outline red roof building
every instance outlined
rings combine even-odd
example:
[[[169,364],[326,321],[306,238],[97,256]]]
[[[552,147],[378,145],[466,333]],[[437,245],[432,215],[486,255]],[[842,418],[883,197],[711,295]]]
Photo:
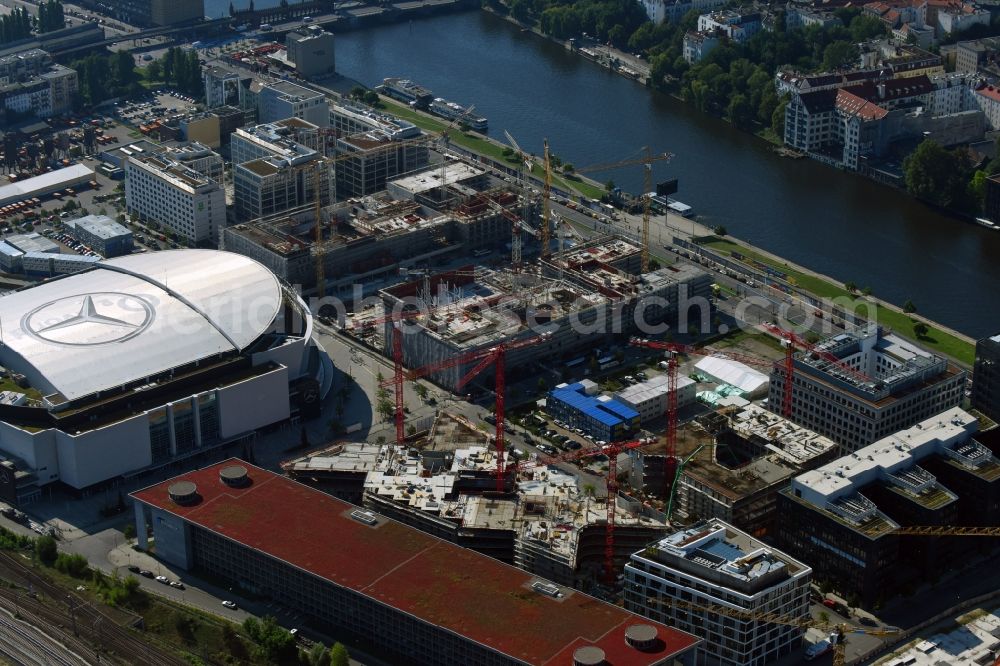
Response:
[[[521,570],[359,508],[281,476],[234,459],[171,479],[134,493],[140,545],[147,545],[146,523],[152,524],[157,555],[171,564],[228,580],[310,618],[314,626],[352,635],[411,664],[505,664],[571,665],[577,661],[615,666],[649,666],[679,662],[692,665],[699,638],[633,614],[572,589],[558,587]]]

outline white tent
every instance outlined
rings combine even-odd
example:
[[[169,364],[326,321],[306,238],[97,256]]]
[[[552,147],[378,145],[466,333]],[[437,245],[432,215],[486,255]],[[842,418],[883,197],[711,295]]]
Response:
[[[728,384],[737,388],[749,398],[757,398],[766,395],[769,381],[768,376],[740,362],[720,357],[710,356],[702,359],[695,366],[697,370],[708,377],[712,381],[722,384]]]

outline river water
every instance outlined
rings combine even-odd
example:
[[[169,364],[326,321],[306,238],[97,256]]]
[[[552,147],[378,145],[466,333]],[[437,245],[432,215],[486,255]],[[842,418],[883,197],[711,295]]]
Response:
[[[491,136],[502,138],[506,128],[526,151],[541,153],[543,137],[548,139],[553,152],[578,167],[636,157],[643,146],[676,154],[671,163],[654,165],[654,179],[680,178],[679,199],[694,207],[704,224],[724,224],[730,234],[812,269],[861,286],[870,285],[875,294],[898,304],[910,298],[926,316],[978,338],[1000,332],[1000,234],[940,215],[899,192],[807,160],[792,160],[774,155],[767,144],[664,95],[653,92],[488,13],[471,11],[345,33],[336,40],[336,71],[372,87],[388,76],[408,77],[431,89],[437,95],[476,107],[476,112],[489,118]],[[630,192],[642,190],[642,170],[637,166],[591,176],[602,182],[610,178]]]

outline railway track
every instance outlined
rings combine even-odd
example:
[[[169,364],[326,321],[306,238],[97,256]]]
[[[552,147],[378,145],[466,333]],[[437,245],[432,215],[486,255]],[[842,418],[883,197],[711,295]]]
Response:
[[[38,573],[18,555],[0,552],[0,576],[34,592],[34,597],[14,588],[0,588],[0,606],[12,613],[18,612],[33,624],[46,627],[59,642],[86,659],[86,663],[155,664],[165,666],[189,666],[189,663],[154,645],[135,630],[120,625],[111,617],[80,595],[54,584]]]

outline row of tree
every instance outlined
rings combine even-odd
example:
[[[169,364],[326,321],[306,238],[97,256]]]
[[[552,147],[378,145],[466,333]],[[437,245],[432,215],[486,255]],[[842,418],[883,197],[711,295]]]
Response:
[[[250,617],[243,621],[243,628],[247,636],[255,645],[256,656],[265,663],[281,666],[349,666],[349,653],[341,643],[335,643],[329,650],[322,643],[316,643],[309,652],[300,651],[297,646],[296,639],[292,633],[280,626],[273,616],[266,616],[260,620]]]
[[[178,47],[171,47],[160,59],[150,62],[146,69],[146,78],[151,81],[162,81],[168,85],[172,85],[180,92],[196,99],[203,98],[202,73],[197,51],[193,50],[185,50]]]
[[[63,6],[60,0],[48,0],[38,5],[37,29],[38,33],[45,33],[65,28],[65,23]]]
[[[9,14],[0,16],[0,45],[30,37],[33,23],[33,18],[24,7],[17,7]]]

